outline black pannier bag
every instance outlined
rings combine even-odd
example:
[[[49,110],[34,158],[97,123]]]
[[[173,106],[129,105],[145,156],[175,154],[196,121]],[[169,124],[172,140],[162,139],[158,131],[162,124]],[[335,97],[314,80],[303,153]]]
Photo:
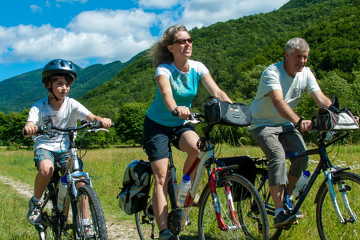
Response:
[[[117,196],[119,200],[119,207],[126,213],[130,215],[138,212],[145,209],[149,197],[149,193],[151,186],[151,178],[152,172],[150,162],[141,160],[133,160],[128,165],[125,170],[122,183],[123,187],[121,188],[120,192]]]
[[[345,130],[358,129],[359,127],[358,123],[355,118],[351,111],[347,109],[343,109],[339,110],[339,109],[333,106],[327,107],[329,108],[323,107],[319,108],[319,110],[317,116],[313,118],[314,128],[321,130],[329,131],[330,130]]]
[[[221,101],[217,98],[211,96],[204,105],[204,112],[205,118],[208,123],[212,125],[216,124],[220,124],[234,126],[249,126],[251,123],[251,115],[249,106],[241,103],[230,103]]]
[[[218,158],[218,165],[219,167],[223,166],[227,166],[236,165],[239,167],[234,170],[236,174],[238,174],[244,177],[250,182],[253,184],[255,183],[256,173],[256,168],[255,163],[251,157],[247,156],[238,156],[234,157]],[[233,195],[232,195],[234,203],[245,199],[251,196],[247,189],[239,185],[234,185],[232,191]]]

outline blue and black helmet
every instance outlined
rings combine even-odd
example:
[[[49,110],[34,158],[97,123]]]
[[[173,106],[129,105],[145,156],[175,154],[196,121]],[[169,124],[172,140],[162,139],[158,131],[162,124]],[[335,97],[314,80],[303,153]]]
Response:
[[[42,81],[46,86],[51,76],[58,75],[63,75],[67,76],[68,81],[71,83],[76,79],[77,75],[76,71],[76,67],[74,63],[70,61],[62,59],[54,59],[47,63],[43,69],[42,74]]]

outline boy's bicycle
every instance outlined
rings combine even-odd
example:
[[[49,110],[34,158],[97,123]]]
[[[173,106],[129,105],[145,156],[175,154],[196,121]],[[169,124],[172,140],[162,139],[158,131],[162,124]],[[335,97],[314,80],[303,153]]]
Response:
[[[107,240],[107,233],[104,215],[98,198],[92,186],[91,180],[88,173],[82,170],[81,162],[78,156],[75,141],[76,133],[81,130],[92,131],[96,131],[103,130],[97,122],[83,122],[80,126],[66,129],[60,129],[50,125],[43,126],[40,130],[41,134],[46,135],[50,137],[59,132],[63,132],[67,134],[70,140],[69,152],[71,157],[68,161],[65,169],[55,162],[55,170],[52,178],[45,191],[41,205],[41,221],[35,225],[41,240],[50,239],[51,234],[55,240],[68,239],[67,237],[72,235],[73,239],[79,240],[90,239],[94,239]],[[66,178],[67,190],[63,204],[63,210],[58,208],[58,199],[60,178]],[[72,223],[68,224],[68,219],[72,214]],[[87,219],[91,220],[86,224],[81,221]],[[51,231],[47,231],[49,227]]]
[[[281,228],[271,228],[270,235],[272,239],[278,239],[284,229],[289,229],[297,220],[299,215],[297,214],[313,186],[315,181],[320,174],[323,173],[324,179],[318,190],[314,201],[316,205],[316,222],[319,235],[321,240],[360,239],[360,179],[359,175],[348,171],[351,167],[338,167],[333,165],[328,155],[327,147],[345,138],[349,133],[342,133],[330,131],[319,131],[317,144],[317,148],[298,153],[291,153],[292,157],[298,157],[317,154],[321,157],[312,175],[304,189],[298,196],[296,203],[290,211],[293,218],[292,223]],[[257,166],[257,176],[255,184],[264,202],[268,216],[272,220],[274,216],[274,206],[269,191],[268,182],[267,159],[253,158]],[[252,221],[257,223],[257,218]]]
[[[211,141],[210,133],[214,125],[205,124],[204,130],[204,136],[199,141],[198,146],[201,151],[197,160],[191,168],[190,173],[197,167],[195,178],[185,201],[185,209],[194,206],[199,207],[198,222],[198,239],[237,239],[244,237],[247,239],[268,239],[269,227],[264,204],[253,184],[243,176],[237,173],[241,166],[241,162],[230,161],[231,158],[215,158],[214,145]],[[168,226],[175,235],[179,236],[180,232],[184,229],[186,216],[184,208],[178,208],[176,201],[176,171],[170,146],[169,147],[170,151],[169,158],[169,168],[168,190],[171,209],[168,216]],[[152,201],[150,198],[145,209],[135,214],[135,219],[138,232],[141,240],[154,239],[158,239],[158,231],[152,209]],[[204,188],[197,204],[196,197],[201,178],[206,170],[208,177]],[[192,124],[196,124],[204,121],[202,115],[193,113],[192,120],[188,121]]]

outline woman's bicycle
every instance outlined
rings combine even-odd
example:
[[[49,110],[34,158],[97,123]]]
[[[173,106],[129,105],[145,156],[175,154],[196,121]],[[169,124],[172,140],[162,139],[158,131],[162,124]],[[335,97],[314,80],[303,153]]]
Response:
[[[203,117],[199,114],[193,113],[189,124],[205,123],[204,131],[204,136],[199,141],[198,146],[201,151],[197,160],[191,168],[196,169],[196,175],[191,188],[186,198],[184,206],[186,208],[195,206],[199,207],[198,220],[198,239],[237,239],[241,238],[252,239],[268,239],[269,229],[268,221],[264,204],[253,184],[243,176],[237,173],[241,166],[241,162],[231,161],[233,158],[215,158],[214,145],[211,140],[210,133],[214,125],[206,124]],[[185,226],[186,214],[184,208],[178,208],[176,201],[176,172],[170,146],[169,147],[170,151],[169,158],[169,175],[168,190],[171,209],[168,216],[168,225],[172,232],[178,236]],[[153,200],[149,199],[147,206],[144,210],[135,214],[136,226],[141,240],[154,239],[158,239],[158,232],[151,204]],[[204,188],[201,194],[198,203],[195,199],[200,185],[200,180],[206,170],[208,177]]]
[[[56,163],[53,176],[45,191],[41,206],[41,221],[35,225],[41,240],[52,239],[58,240],[71,238],[78,240],[91,239],[108,240],[104,215],[98,198],[92,186],[91,180],[88,173],[82,170],[82,163],[77,153],[77,148],[75,142],[76,133],[81,130],[92,131],[106,130],[101,128],[97,122],[83,122],[80,126],[64,129],[57,128],[50,125],[43,126],[40,130],[41,134],[51,137],[60,132],[67,134],[70,140],[69,152],[71,156],[65,168]],[[60,184],[60,177],[66,181],[67,189],[65,197],[62,204],[63,209],[59,209],[58,197]],[[68,219],[72,214],[72,221],[70,225]],[[82,220],[88,219],[86,225]]]
[[[278,239],[284,229],[289,229],[297,220],[299,215],[297,214],[310,191],[314,186],[314,182],[322,172],[324,179],[318,190],[314,201],[316,205],[316,223],[320,239],[325,240],[356,239],[360,239],[360,203],[359,199],[360,195],[360,176],[354,173],[348,171],[351,167],[338,167],[333,165],[328,155],[327,148],[331,145],[345,138],[350,133],[346,132],[318,131],[318,137],[317,148],[298,153],[291,153],[294,157],[298,157],[310,155],[319,155],[320,159],[304,190],[300,193],[294,206],[289,211],[293,219],[292,223],[281,228],[270,228],[270,235],[271,239]],[[269,193],[267,163],[267,159],[253,158],[257,168],[257,175],[255,183],[264,202],[270,221],[273,220],[275,208]],[[257,219],[252,221],[256,223]]]

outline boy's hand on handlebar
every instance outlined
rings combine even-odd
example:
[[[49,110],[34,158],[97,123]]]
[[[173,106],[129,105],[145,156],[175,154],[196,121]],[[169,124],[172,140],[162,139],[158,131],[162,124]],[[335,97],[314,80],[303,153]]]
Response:
[[[101,124],[102,127],[106,128],[110,128],[112,125],[112,120],[108,118],[102,118],[98,120]]]
[[[23,135],[26,136],[30,136],[34,135],[38,132],[38,128],[37,125],[33,124],[35,123],[30,122],[26,123],[26,124],[23,129]]]
[[[189,119],[189,118],[191,114],[190,109],[188,107],[182,106],[177,106],[172,112],[173,115],[177,116],[182,119],[185,120]]]

